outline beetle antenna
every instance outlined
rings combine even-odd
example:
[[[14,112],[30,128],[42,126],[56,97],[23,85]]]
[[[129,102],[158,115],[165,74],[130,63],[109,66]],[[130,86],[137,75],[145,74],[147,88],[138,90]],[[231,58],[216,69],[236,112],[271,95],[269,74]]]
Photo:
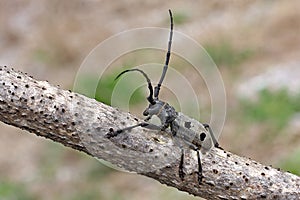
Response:
[[[173,33],[173,18],[171,10],[169,8],[169,12],[171,24],[170,32],[168,46],[168,51],[167,51],[165,63],[161,77],[158,84],[155,88],[154,94],[154,98],[158,99],[158,97],[161,85],[163,81],[167,71],[170,58],[171,52],[171,48]]]
[[[121,76],[126,73],[132,71],[137,71],[139,72],[145,77],[148,84],[148,88],[150,93],[148,97],[147,96],[147,101],[148,99],[149,103],[153,105],[154,104],[155,104],[153,97],[153,88],[151,82],[151,81],[145,72],[139,69],[138,69],[134,68],[136,69],[131,69],[125,70],[118,75],[115,79],[116,80]]]

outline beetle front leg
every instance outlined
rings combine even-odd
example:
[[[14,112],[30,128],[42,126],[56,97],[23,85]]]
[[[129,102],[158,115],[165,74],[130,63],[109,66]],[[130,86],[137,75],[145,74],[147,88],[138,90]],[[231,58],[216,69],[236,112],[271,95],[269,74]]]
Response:
[[[147,128],[153,130],[157,130],[161,131],[162,129],[162,127],[146,122],[143,122],[139,123],[135,125],[123,128],[124,129],[118,129],[117,131],[113,131],[111,128],[108,133],[104,136],[109,139],[113,137],[115,137],[121,133],[125,131],[128,131],[133,129],[137,127],[142,127]]]

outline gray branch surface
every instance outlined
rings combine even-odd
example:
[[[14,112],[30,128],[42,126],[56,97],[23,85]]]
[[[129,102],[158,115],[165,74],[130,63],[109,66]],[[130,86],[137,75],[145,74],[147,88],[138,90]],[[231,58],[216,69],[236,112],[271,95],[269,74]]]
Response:
[[[20,128],[62,144],[66,146],[86,153],[97,158],[105,160],[124,169],[150,177],[164,184],[206,199],[300,199],[300,178],[295,175],[266,166],[247,158],[241,157],[220,149],[212,149],[207,155],[202,158],[204,181],[200,186],[197,181],[197,159],[195,151],[185,148],[185,155],[184,168],[186,175],[185,179],[181,180],[178,175],[179,160],[181,155],[180,140],[173,138],[167,133],[138,128],[110,139],[104,137],[111,127],[115,129],[135,124],[141,120],[130,114],[103,104],[79,94],[64,90],[51,85],[45,81],[38,81],[21,72],[17,72],[7,67],[0,67],[0,120],[5,123]]]

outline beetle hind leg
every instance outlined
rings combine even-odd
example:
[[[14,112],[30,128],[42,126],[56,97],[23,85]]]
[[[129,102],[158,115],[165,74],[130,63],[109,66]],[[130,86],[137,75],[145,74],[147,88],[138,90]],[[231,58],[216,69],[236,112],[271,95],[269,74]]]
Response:
[[[185,173],[184,170],[184,165],[183,167],[184,163],[184,151],[185,150],[181,149],[181,156],[179,166],[179,176],[182,181],[184,180]]]
[[[207,131],[208,129],[208,133],[209,132],[213,142],[214,146],[214,147],[218,148],[219,146],[219,144],[215,137],[215,136],[209,124],[203,124],[204,127]]]
[[[202,182],[203,175],[202,174],[202,167],[200,153],[198,149],[197,151],[198,165],[198,183],[201,184]]]

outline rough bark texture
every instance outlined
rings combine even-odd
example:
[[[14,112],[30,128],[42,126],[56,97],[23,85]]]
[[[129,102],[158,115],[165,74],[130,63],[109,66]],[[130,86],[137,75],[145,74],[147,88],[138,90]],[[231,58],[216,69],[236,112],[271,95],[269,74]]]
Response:
[[[209,199],[300,199],[300,178],[292,174],[280,171],[269,166],[265,166],[247,158],[241,157],[220,149],[214,149],[202,158],[204,181],[200,186],[197,181],[197,159],[195,151],[186,148],[184,167],[187,177],[182,181],[178,175],[178,168],[181,151],[175,137],[171,138],[169,134],[140,128],[134,129],[130,132],[122,134],[112,139],[108,139],[104,137],[110,128],[118,128],[135,124],[140,120],[128,113],[123,112],[78,94],[55,87],[44,81],[38,81],[22,73],[6,67],[0,67],[0,120],[7,124],[12,125],[60,143],[64,145],[110,162],[122,168],[139,173],[157,180],[162,183],[197,196]]]

